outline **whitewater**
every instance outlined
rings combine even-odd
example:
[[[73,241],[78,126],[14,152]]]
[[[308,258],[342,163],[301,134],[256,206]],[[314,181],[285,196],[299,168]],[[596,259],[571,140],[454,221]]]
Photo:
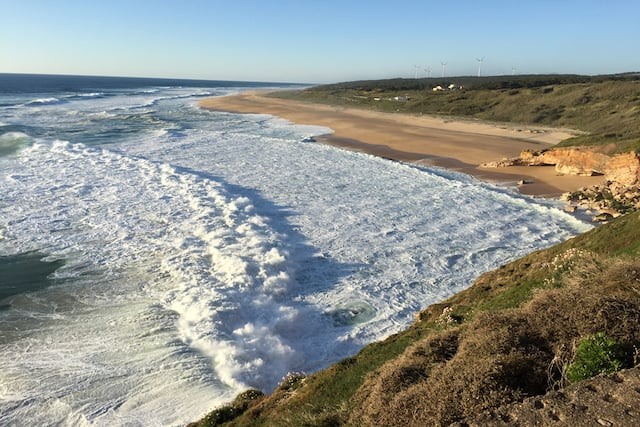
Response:
[[[0,99],[0,258],[37,254],[45,262],[60,262],[40,289],[14,293],[0,301],[0,425],[179,425],[194,420],[248,387],[271,391],[288,372],[313,372],[358,351],[364,345],[408,327],[419,310],[468,286],[477,275],[525,254],[560,242],[591,227],[563,212],[555,201],[527,198],[508,188],[480,182],[471,177],[440,169],[408,165],[307,141],[309,136],[330,133],[331,129],[290,123],[267,115],[243,115],[202,110],[196,105],[204,96],[221,96],[247,89],[213,82],[208,86],[130,84],[125,88],[95,84],[88,88],[4,94]]]

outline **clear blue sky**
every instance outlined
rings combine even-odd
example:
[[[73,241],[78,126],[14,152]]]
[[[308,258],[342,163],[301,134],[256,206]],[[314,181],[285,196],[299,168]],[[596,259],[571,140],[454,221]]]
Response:
[[[181,0],[0,0],[0,72],[138,76],[266,81],[329,82],[368,78],[413,77],[415,64],[425,76],[424,68],[431,67],[433,77],[441,74],[441,62],[447,62],[446,75],[476,75],[478,64],[475,58],[484,57],[482,75],[521,73],[562,73],[601,74],[640,70],[640,0],[450,0],[446,1],[414,0],[379,1],[291,0]]]

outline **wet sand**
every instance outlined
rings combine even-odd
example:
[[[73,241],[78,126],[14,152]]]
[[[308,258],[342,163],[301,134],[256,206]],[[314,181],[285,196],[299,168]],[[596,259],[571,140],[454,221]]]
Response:
[[[443,118],[435,116],[384,113],[361,109],[339,107],[267,97],[264,92],[248,92],[237,95],[209,98],[200,102],[201,107],[213,110],[240,113],[267,114],[277,116],[298,124],[317,125],[332,128],[333,133],[316,137],[318,141],[347,149],[364,152],[398,161],[435,166],[458,171],[474,176],[482,180],[516,186],[520,180],[528,183],[518,187],[522,193],[536,196],[557,197],[562,193],[601,182],[603,177],[564,176],[556,173],[554,167],[533,167],[481,168],[480,164],[516,156],[524,149],[539,150],[555,144],[573,135],[570,130],[502,124],[496,124],[473,120]]]

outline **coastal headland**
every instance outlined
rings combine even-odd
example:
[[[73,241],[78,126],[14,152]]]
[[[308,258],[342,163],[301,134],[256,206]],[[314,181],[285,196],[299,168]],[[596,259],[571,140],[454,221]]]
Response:
[[[358,354],[313,374],[289,373],[268,396],[257,390],[246,390],[233,401],[212,411],[192,426],[244,425],[546,425],[550,424],[593,425],[637,425],[640,404],[638,350],[640,343],[640,262],[640,218],[638,205],[588,232],[550,248],[532,253],[479,276],[470,287],[419,312],[413,324],[406,330],[364,347]],[[580,110],[585,133],[574,138],[569,130],[404,113],[382,112],[346,107],[339,103],[366,98],[358,93],[349,95],[330,93],[336,104],[311,103],[254,93],[203,100],[201,107],[228,112],[271,114],[298,123],[330,127],[335,133],[316,138],[326,143],[400,161],[437,166],[457,170],[485,180],[518,185],[521,192],[534,195],[554,196],[566,191],[581,199],[608,200],[621,206],[626,198],[636,202],[640,165],[632,119],[615,120],[616,135],[607,133],[610,117],[591,105]],[[504,97],[518,111],[532,107],[517,96],[567,95],[564,91],[536,87],[527,90],[479,91],[468,96]],[[618,83],[607,83],[569,88],[568,92],[596,90],[614,93]],[[608,189],[584,189],[604,182]],[[380,102],[378,91],[365,102]],[[330,89],[309,95],[321,99]],[[543,111],[555,110],[546,103]],[[637,113],[632,105],[629,118]],[[609,100],[621,98],[607,95]]]
[[[335,133],[316,137],[318,141],[347,149],[358,151],[398,161],[435,166],[462,172],[486,181],[517,186],[522,193],[537,196],[556,197],[563,193],[602,183],[602,176],[579,176],[558,174],[553,167],[514,166],[507,168],[482,168],[481,164],[516,157],[524,150],[538,151],[548,148],[574,135],[571,130],[523,125],[483,122],[479,120],[396,113],[387,113],[355,108],[327,105],[266,96],[268,92],[253,91],[235,95],[209,98],[199,102],[202,108],[213,110],[237,113],[269,114],[300,124],[317,125],[331,128]]]

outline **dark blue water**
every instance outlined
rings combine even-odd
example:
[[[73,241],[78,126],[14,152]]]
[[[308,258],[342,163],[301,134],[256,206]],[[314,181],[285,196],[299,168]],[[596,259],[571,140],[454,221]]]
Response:
[[[196,88],[225,87],[252,87],[256,88],[274,86],[283,87],[300,85],[283,83],[230,81],[150,78],[125,77],[83,76],[61,75],[25,74],[10,74],[0,73],[0,95],[17,95],[30,94],[76,92],[84,93],[107,90],[111,91],[159,87],[192,87]]]
[[[27,135],[32,138],[65,140],[74,143],[78,142],[89,145],[109,144],[123,137],[134,137],[159,120],[143,101],[133,108],[116,104],[124,96],[132,100],[136,97],[151,97],[153,103],[170,98],[194,98],[220,95],[235,89],[240,90],[275,87],[291,88],[301,86],[296,84],[280,84],[265,82],[254,82],[144,78],[53,75],[21,74],[0,74],[0,156],[13,153],[20,144],[6,140],[10,137]],[[96,108],[102,106],[103,111],[117,112],[109,120],[96,114],[87,116],[84,121],[76,120],[69,115],[57,117],[54,121],[48,107],[69,106],[68,111],[76,111],[75,104],[83,101],[103,101],[96,104]],[[39,114],[43,118],[34,120]]]
[[[10,296],[26,292],[31,292],[36,291],[51,284],[54,281],[49,277],[58,268],[64,264],[61,260],[49,261],[44,261],[44,255],[39,253],[26,253],[9,256],[0,256],[0,310],[3,307],[2,300]]]

